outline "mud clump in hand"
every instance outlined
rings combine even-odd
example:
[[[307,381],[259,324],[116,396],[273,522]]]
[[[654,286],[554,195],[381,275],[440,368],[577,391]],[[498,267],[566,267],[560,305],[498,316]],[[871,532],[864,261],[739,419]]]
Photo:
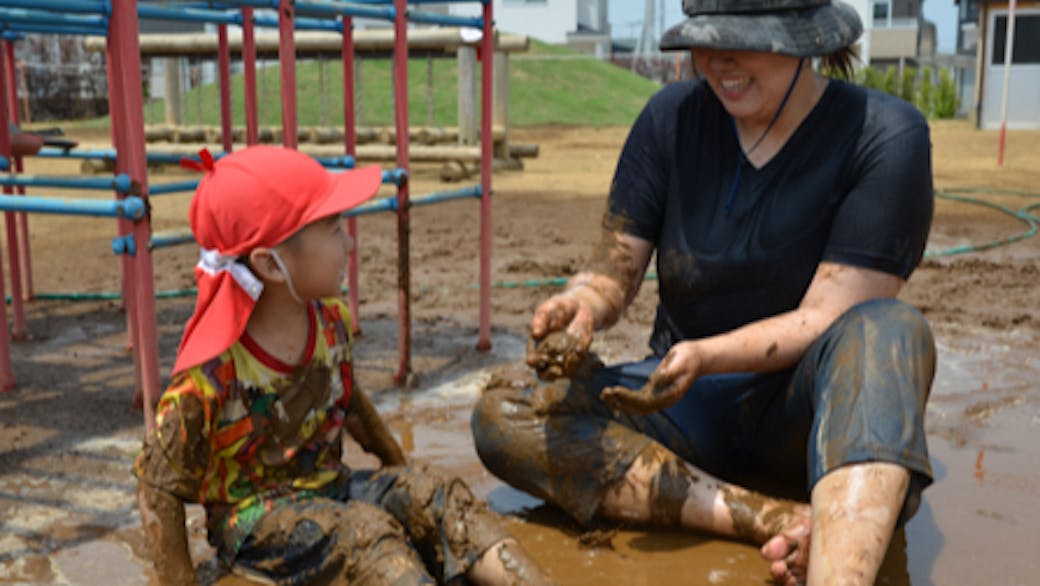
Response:
[[[536,357],[532,364],[537,374],[538,378],[544,381],[551,381],[560,378],[571,378],[582,369],[590,355],[587,348],[580,339],[566,332],[552,332],[539,340],[529,339],[528,346],[528,355]]]

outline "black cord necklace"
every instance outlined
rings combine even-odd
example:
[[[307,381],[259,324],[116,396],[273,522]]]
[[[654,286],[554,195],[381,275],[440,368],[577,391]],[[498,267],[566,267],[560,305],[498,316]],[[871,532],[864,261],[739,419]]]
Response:
[[[740,137],[735,118],[731,116],[731,120],[737,142],[737,147],[739,156],[734,181],[729,192],[724,208],[725,216],[730,217],[735,198],[741,180],[743,165],[748,162],[748,156],[758,148],[780,117],[792,93],[801,73],[805,58],[801,58],[794,76],[777,110],[772,119],[760,136],[746,152],[740,147]]]

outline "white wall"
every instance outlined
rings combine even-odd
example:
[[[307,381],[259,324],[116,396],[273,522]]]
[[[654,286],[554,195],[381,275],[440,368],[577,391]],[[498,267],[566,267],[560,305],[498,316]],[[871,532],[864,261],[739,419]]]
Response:
[[[864,31],[859,40],[861,49],[860,54],[861,61],[866,65],[870,64],[871,49],[870,43],[872,24],[872,12],[873,0],[843,0],[855,8],[862,22]]]
[[[497,28],[504,32],[525,34],[543,41],[556,44],[566,43],[566,33],[575,31],[577,27],[577,0],[494,0],[493,4],[494,18]],[[452,15],[479,15],[482,7],[474,2],[450,6]]]

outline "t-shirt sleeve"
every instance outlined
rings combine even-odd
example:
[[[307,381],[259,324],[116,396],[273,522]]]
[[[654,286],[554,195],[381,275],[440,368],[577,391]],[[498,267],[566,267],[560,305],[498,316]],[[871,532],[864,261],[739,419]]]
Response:
[[[894,130],[867,141],[853,174],[856,179],[838,208],[822,260],[877,270],[907,278],[922,259],[933,215],[933,194],[930,139],[927,125],[916,111],[911,115],[903,115],[888,126]]]
[[[604,227],[656,242],[660,233],[667,186],[668,161],[664,158],[666,137],[659,127],[661,117],[659,103],[663,101],[659,93],[645,107],[634,123],[621,152],[610,190],[607,213],[604,218]]]
[[[156,410],[156,426],[154,431],[147,436],[142,450],[135,464],[135,473],[141,481],[184,500],[193,502],[198,500],[210,457],[209,443],[211,424],[208,417],[212,410],[208,408],[203,394],[188,374],[190,370],[179,377],[164,394]]]

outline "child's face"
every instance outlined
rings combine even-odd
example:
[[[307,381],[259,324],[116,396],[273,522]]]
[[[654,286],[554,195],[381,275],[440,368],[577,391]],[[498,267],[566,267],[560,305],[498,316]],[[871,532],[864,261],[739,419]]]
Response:
[[[349,253],[353,246],[353,241],[347,233],[343,218],[338,215],[333,215],[308,224],[293,236],[291,240],[277,247],[284,259],[291,274],[294,286],[298,294],[305,300],[339,295],[346,268]]]

